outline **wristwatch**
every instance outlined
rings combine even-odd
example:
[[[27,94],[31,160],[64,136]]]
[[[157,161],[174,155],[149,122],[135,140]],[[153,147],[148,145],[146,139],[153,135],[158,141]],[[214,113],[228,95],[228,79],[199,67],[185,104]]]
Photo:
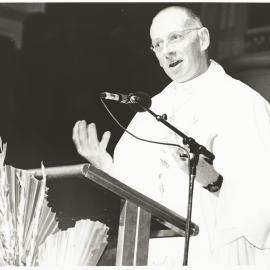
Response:
[[[211,192],[216,192],[221,188],[223,181],[223,177],[220,175],[219,175],[216,181],[207,185],[208,186],[203,186],[203,188],[204,188]]]

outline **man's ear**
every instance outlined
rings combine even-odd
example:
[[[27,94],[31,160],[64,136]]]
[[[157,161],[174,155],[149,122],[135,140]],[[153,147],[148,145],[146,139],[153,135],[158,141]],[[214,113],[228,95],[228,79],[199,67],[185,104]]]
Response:
[[[208,29],[205,27],[204,27],[200,29],[198,33],[199,33],[200,42],[201,50],[203,51],[207,50],[210,44],[210,35]]]

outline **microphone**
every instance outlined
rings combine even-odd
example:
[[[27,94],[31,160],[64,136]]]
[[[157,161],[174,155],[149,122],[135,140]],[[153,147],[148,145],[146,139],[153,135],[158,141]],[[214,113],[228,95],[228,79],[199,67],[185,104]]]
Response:
[[[117,93],[103,92],[98,96],[103,99],[114,101],[121,103],[127,104],[134,110],[138,112],[143,112],[150,108],[152,103],[151,98],[149,95],[143,92],[138,92],[126,94]]]
[[[103,92],[101,93],[100,94],[100,98],[108,100],[110,100],[118,102],[127,104],[130,103],[135,103],[138,99],[138,97],[131,93],[130,94],[126,94],[116,93],[118,94],[107,92]]]

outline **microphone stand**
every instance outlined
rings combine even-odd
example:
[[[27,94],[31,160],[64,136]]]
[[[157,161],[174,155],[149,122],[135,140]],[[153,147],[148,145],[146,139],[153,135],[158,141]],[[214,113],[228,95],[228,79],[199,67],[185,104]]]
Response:
[[[190,160],[189,173],[189,187],[188,198],[187,217],[185,231],[185,242],[184,251],[183,264],[185,267],[188,263],[189,239],[190,241],[190,228],[191,224],[192,206],[193,198],[194,182],[196,175],[196,169],[198,164],[199,158],[201,154],[205,156],[211,165],[215,157],[213,153],[212,153],[203,146],[199,144],[191,137],[187,136],[175,127],[169,123],[164,119],[165,117],[155,114],[154,112],[137,102],[137,103],[143,110],[148,112],[156,118],[156,120],[160,122],[166,126],[177,134],[183,138],[183,144],[188,146],[192,156]]]

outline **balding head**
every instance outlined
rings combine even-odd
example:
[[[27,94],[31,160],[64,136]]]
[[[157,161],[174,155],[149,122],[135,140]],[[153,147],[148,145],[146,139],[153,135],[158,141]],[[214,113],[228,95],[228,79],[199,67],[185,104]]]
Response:
[[[150,35],[155,52],[161,66],[170,78],[178,82],[184,82],[192,79],[198,76],[207,70],[208,66],[208,61],[207,50],[210,41],[208,30],[202,24],[198,16],[196,16],[194,12],[184,7],[173,6],[161,10],[154,18],[150,30]]]
[[[152,25],[160,16],[169,17],[174,16],[174,15],[178,16],[182,18],[184,22],[184,26],[190,28],[199,27],[197,28],[203,27],[202,23],[199,17],[190,9],[183,7],[176,6],[172,6],[161,10],[162,11],[159,11],[153,19],[152,21]]]

